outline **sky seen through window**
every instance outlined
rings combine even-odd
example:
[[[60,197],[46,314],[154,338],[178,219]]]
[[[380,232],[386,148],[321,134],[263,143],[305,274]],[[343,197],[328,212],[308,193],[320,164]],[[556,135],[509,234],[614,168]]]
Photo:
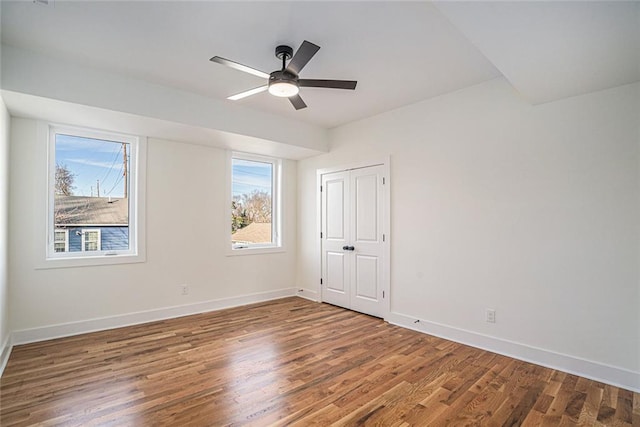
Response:
[[[80,196],[92,196],[97,197],[99,188],[101,197],[109,197],[120,198],[124,197],[124,148],[126,144],[127,154],[127,162],[129,163],[129,144],[115,141],[110,141],[60,134],[56,134],[55,148],[56,164],[66,167],[74,175],[73,190],[73,195]],[[130,170],[129,164],[126,169]]]

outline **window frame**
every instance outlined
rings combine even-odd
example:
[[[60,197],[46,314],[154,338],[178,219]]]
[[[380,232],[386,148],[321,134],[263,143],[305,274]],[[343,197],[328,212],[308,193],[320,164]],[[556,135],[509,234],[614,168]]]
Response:
[[[147,141],[145,137],[104,130],[99,130],[74,126],[40,122],[39,129],[39,137],[46,139],[47,153],[47,172],[45,181],[46,199],[44,211],[46,218],[44,230],[44,257],[36,267],[42,269],[146,262],[145,241],[145,198],[144,191],[146,179],[146,147]],[[129,250],[108,250],[84,251],[84,236],[82,236],[82,251],[55,252],[55,222],[54,218],[55,198],[56,134],[61,134],[124,143],[128,143],[130,159],[128,173],[129,182],[128,195],[129,222],[128,226],[129,236]]]
[[[282,159],[278,158],[254,154],[235,151],[227,151],[227,183],[226,212],[224,216],[226,229],[225,236],[227,236],[225,244],[227,255],[231,256],[236,255],[250,255],[283,252],[285,251],[282,234],[283,213],[281,199],[282,201]],[[234,246],[232,242],[231,223],[232,219],[231,206],[233,199],[233,159],[272,164],[272,243],[267,243],[251,244],[247,246]]]

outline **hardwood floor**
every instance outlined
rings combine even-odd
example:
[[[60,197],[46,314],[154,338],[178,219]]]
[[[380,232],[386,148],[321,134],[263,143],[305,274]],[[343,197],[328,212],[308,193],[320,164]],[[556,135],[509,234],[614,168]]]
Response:
[[[0,383],[0,422],[2,426],[52,425],[59,426],[124,425],[130,426],[317,425],[439,426],[444,425],[532,426],[584,425],[640,426],[640,394],[386,324],[381,320],[342,309],[297,298],[288,298],[266,303],[15,347]]]

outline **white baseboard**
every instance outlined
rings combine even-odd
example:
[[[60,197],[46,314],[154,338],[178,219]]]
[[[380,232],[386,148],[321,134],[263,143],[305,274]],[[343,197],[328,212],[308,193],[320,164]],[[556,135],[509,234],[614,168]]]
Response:
[[[569,373],[640,393],[640,372],[633,371],[543,349],[516,342],[501,339],[420,319],[418,323],[415,323],[417,319],[403,314],[392,312],[385,320],[392,324],[467,345],[518,359],[524,361]]]
[[[105,330],[172,318],[235,307],[249,304],[263,302],[297,295],[296,288],[287,288],[278,290],[251,294],[190,304],[157,309],[120,315],[54,325],[37,328],[14,331],[12,335],[12,344],[17,345],[76,335],[80,334]]]
[[[12,336],[10,332],[5,341],[0,348],[0,378],[3,373],[7,363],[13,347]]]
[[[303,288],[298,288],[296,291],[296,295],[302,298],[310,300],[316,302],[320,302],[319,295],[320,294],[316,291],[311,290]]]

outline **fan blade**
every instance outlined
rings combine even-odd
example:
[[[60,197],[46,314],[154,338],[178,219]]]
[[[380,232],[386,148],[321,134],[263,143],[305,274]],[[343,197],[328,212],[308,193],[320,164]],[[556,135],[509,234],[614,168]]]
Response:
[[[332,80],[310,79],[299,79],[298,82],[300,87],[313,87],[324,88],[345,89],[354,90],[357,84],[357,81],[341,80]]]
[[[307,106],[300,96],[299,94],[293,96],[288,98],[296,110],[299,110],[307,107]]]
[[[289,63],[286,70],[296,75],[297,76],[310,60],[317,52],[320,48],[320,47],[312,43],[305,40],[302,44]]]
[[[264,86],[257,87],[228,97],[227,99],[232,100],[237,100],[256,94],[267,90],[268,89],[268,85],[264,85]]]
[[[239,63],[223,58],[215,56],[210,59],[210,61],[215,62],[219,64],[227,66],[231,68],[251,74],[260,77],[268,79],[270,76],[269,74],[261,71]]]

